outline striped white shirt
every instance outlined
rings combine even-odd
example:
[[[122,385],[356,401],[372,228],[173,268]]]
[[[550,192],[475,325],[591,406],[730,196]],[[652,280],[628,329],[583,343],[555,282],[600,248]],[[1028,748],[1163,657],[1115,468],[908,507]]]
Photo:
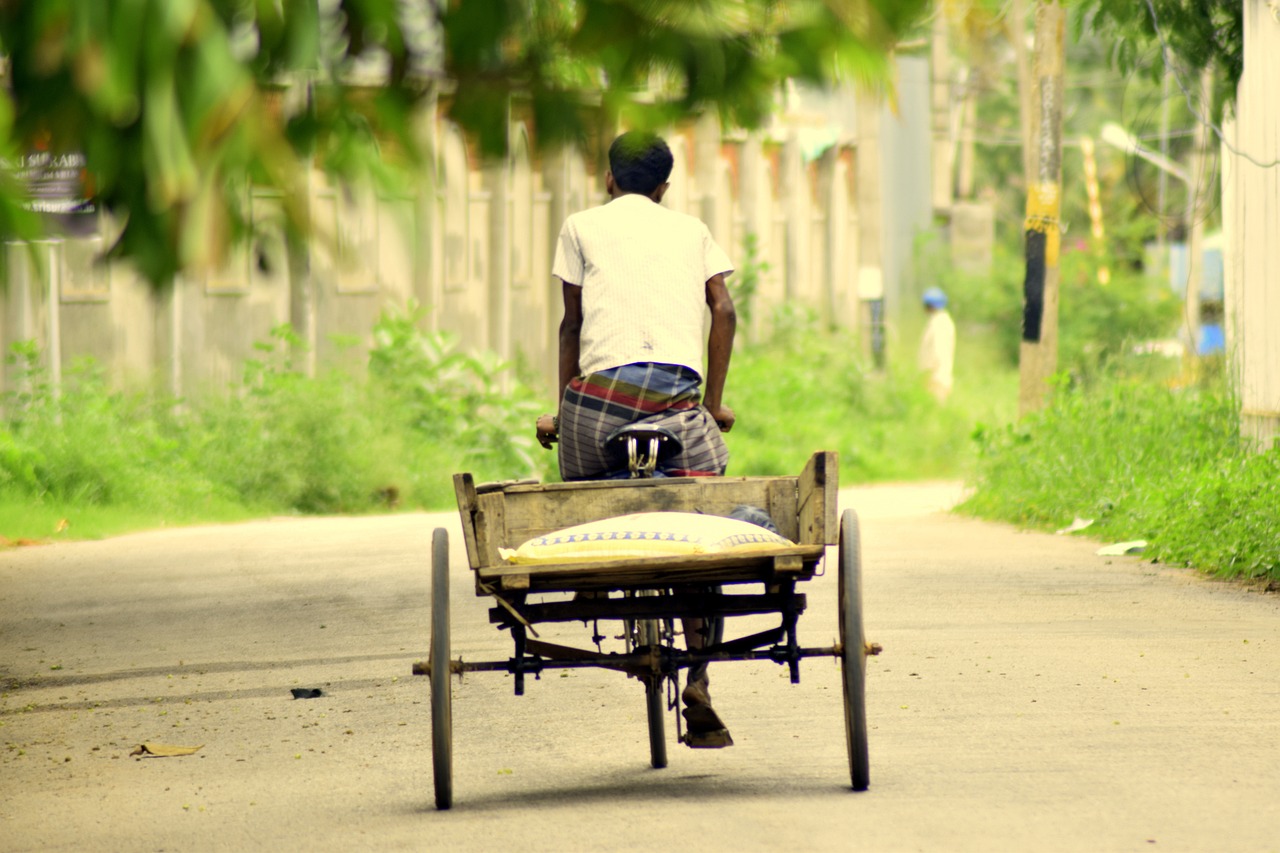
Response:
[[[559,236],[552,273],[565,283],[582,287],[583,320],[579,366],[583,375],[630,363],[647,362],[683,365],[703,376],[705,283],[717,273],[732,273],[733,265],[700,219],[667,209],[640,194],[625,194],[604,205],[573,214],[565,221]]]

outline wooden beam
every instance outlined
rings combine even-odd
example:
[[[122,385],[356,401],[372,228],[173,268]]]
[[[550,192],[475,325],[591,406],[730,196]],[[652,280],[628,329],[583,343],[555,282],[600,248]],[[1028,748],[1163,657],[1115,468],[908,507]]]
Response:
[[[798,481],[799,520],[799,537],[796,541],[806,544],[836,545],[838,534],[838,455],[831,451],[820,451],[811,457]]]
[[[474,481],[470,473],[457,473],[453,478],[456,500],[458,506],[465,545],[469,564],[474,570],[480,563],[476,537],[474,514],[477,508],[477,496]]]

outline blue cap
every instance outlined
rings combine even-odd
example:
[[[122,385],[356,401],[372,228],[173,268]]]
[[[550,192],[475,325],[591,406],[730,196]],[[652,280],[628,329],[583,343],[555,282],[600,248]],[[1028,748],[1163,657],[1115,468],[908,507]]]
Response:
[[[943,291],[936,287],[930,287],[923,293],[922,298],[924,304],[931,307],[938,308],[944,308],[947,304],[947,297]]]

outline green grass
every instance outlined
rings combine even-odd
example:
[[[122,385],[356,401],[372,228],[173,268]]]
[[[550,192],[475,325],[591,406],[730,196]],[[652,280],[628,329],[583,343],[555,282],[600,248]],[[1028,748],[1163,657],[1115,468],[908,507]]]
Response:
[[[1094,520],[1089,536],[1114,541],[1146,539],[1146,556],[1169,564],[1188,565],[1221,576],[1280,580],[1280,449],[1253,454],[1239,440],[1237,404],[1219,382],[1179,388],[1121,375],[1076,388],[1060,388],[1051,407],[1014,425],[983,432],[972,497],[959,508],[961,512],[1046,530],[1065,526],[1077,517]]]
[[[453,508],[452,473],[467,470],[481,480],[554,477],[555,454],[538,449],[530,436],[535,415],[552,407],[549,396],[491,359],[464,355],[446,338],[421,332],[414,311],[387,314],[375,330],[368,375],[302,376],[289,361],[295,342],[286,328],[262,344],[237,387],[189,401],[111,389],[91,363],[69,371],[55,394],[30,347],[19,347],[12,357],[21,391],[8,394],[0,427],[0,537],[43,541],[95,538],[136,530],[287,514],[345,514]],[[963,325],[958,347],[956,389],[945,405],[926,393],[907,337],[890,355],[888,371],[872,371],[854,343],[807,318],[784,314],[768,340],[738,346],[725,396],[739,418],[729,437],[731,475],[796,474],[817,449],[840,452],[842,483],[966,477],[975,491],[960,511],[1040,529],[1062,528],[1078,516],[1095,519],[1088,535],[1114,540],[1147,539],[1150,557],[1226,575],[1280,580],[1280,450],[1251,455],[1238,440],[1236,406],[1218,380],[1172,389],[1167,362],[1154,359],[1087,371],[1073,386],[1059,386],[1050,409],[1016,422],[1017,376],[987,335]]]
[[[533,453],[532,421],[545,404],[504,365],[460,353],[452,340],[419,331],[416,312],[389,312],[377,325],[368,374],[359,378],[335,371],[312,379],[299,373],[290,361],[296,342],[287,328],[279,329],[246,366],[245,379],[234,387],[180,401],[143,390],[123,392],[110,387],[92,362],[75,366],[56,389],[47,380],[33,346],[18,346],[10,357],[18,390],[5,395],[0,430],[0,535],[10,539],[86,538],[146,527],[275,515],[385,512],[394,508],[443,508],[453,501],[452,472],[469,469],[482,479],[547,476],[554,458]]]
[[[0,519],[4,519],[1,534],[9,544],[37,545],[55,542],[99,539],[140,531],[204,524],[230,523],[262,517],[263,512],[251,510],[236,502],[211,501],[185,507],[174,507],[166,511],[138,507],[133,505],[97,505],[80,502],[69,504],[50,502],[31,503],[28,499],[0,498]]]

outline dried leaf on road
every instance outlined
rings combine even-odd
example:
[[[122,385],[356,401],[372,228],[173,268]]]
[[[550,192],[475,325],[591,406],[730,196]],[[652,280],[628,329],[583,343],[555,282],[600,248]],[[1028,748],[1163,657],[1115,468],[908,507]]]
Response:
[[[191,755],[201,749],[204,745],[192,746],[182,746],[148,742],[140,745],[128,755],[137,756],[169,757]]]
[[[1060,535],[1073,533],[1087,528],[1094,523],[1094,519],[1087,519],[1076,517],[1070,525],[1055,531]]]
[[[1135,554],[1139,554],[1143,552],[1147,544],[1147,540],[1134,540],[1105,546],[1097,550],[1096,554],[1100,556],[1117,556]]]

